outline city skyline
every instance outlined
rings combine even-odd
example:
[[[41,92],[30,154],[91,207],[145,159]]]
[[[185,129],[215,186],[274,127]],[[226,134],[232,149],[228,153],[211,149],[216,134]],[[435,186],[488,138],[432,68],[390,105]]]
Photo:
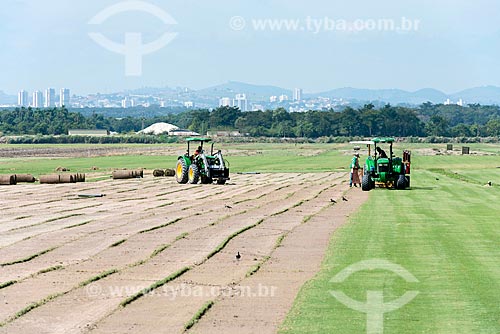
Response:
[[[55,88],[46,88],[42,99],[41,91],[33,91],[31,103],[28,99],[29,92],[23,90],[18,93],[18,106],[41,108],[59,107],[64,105],[69,108],[117,108],[150,107],[158,106],[162,108],[172,107],[189,109],[196,108],[236,107],[242,111],[262,110],[284,108],[291,112],[301,112],[309,110],[328,110],[335,108],[360,105],[372,102],[379,106],[389,103],[408,105],[417,105],[427,102],[439,104],[465,106],[469,103],[479,103],[471,94],[478,95],[484,98],[493,98],[500,97],[500,87],[488,87],[465,91],[452,95],[447,95],[438,91],[428,90],[419,91],[414,94],[402,91],[374,91],[342,89],[324,93],[327,95],[315,94],[309,94],[303,95],[303,91],[300,87],[289,91],[278,87],[264,86],[254,86],[242,83],[232,82],[232,88],[225,86],[212,87],[213,91],[207,90],[195,91],[188,88],[167,91],[159,89],[143,89],[139,91],[121,92],[109,94],[94,94],[83,96],[74,94],[70,102],[70,90],[62,87],[58,96],[60,102],[55,102]],[[499,104],[498,98],[485,104]]]
[[[116,0],[67,2],[62,0],[48,0],[44,3],[11,0],[2,5],[0,35],[7,51],[0,55],[4,75],[0,79],[0,89],[13,96],[22,88],[33,92],[40,87],[70,87],[79,94],[108,93],[141,87],[179,86],[200,89],[232,80],[294,88],[299,86],[306,92],[319,92],[338,87],[357,87],[369,89],[401,89],[413,91],[428,87],[451,93],[471,87],[490,85],[500,86],[500,66],[496,63],[500,53],[498,40],[500,25],[495,14],[500,8],[500,3],[482,0],[473,3],[463,0],[451,2],[413,1],[402,4],[389,0],[374,3],[366,0],[355,4],[315,1],[304,3],[291,3],[280,0],[267,0],[257,3],[223,0],[216,3],[195,3],[173,0],[167,4],[158,0],[143,1],[155,6],[175,19],[176,24],[166,24],[149,13],[121,13],[97,25],[88,25],[92,18],[109,6],[124,3]],[[88,34],[96,32],[116,43],[122,43],[127,32],[142,33],[144,41],[153,42],[164,32],[177,34],[175,38],[158,51],[142,56],[141,76],[126,76],[124,56],[110,51],[97,44]],[[367,27],[384,19],[413,24],[413,30],[368,29],[351,31],[331,30],[332,22],[364,22]],[[262,25],[270,22],[263,21],[257,27],[257,19],[268,19],[287,24],[282,30]],[[289,24],[299,19],[302,26],[295,28]]]
[[[60,88],[59,98],[59,102],[56,102],[56,98],[55,89],[50,87],[42,91],[37,89],[31,93],[31,101],[30,98],[30,92],[24,89],[19,91],[17,95],[17,106],[24,107],[46,108],[50,108],[54,107],[59,106],[69,105],[71,100],[71,94],[70,89],[64,88]]]

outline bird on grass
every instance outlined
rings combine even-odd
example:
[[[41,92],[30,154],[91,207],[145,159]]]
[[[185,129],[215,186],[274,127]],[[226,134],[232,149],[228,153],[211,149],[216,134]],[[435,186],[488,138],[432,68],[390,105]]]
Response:
[[[331,202],[335,204],[337,203],[334,199],[330,199]]]
[[[232,207],[228,205],[225,205],[225,208],[230,209],[232,209]]]
[[[344,195],[342,198],[343,201],[347,202],[348,200]]]
[[[236,260],[240,260],[241,259],[241,255],[239,251],[238,251],[236,255]]]
[[[436,177],[436,180],[439,181],[439,178]]]

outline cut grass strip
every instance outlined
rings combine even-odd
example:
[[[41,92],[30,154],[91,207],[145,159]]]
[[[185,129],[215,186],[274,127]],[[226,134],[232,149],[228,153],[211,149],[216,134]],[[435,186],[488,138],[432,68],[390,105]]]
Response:
[[[206,303],[205,303],[196,313],[189,322],[187,322],[184,326],[184,330],[187,331],[193,327],[210,309],[214,305],[214,301],[210,301]]]
[[[205,261],[211,258],[221,251],[221,250],[225,248],[228,243],[234,238],[239,235],[259,225],[265,220],[263,218],[256,223],[252,225],[246,227],[234,233],[229,236],[223,241],[214,250],[208,254]]]
[[[191,269],[191,267],[185,267],[174,273],[162,280],[156,282],[149,287],[144,289],[137,293],[129,297],[120,303],[120,306],[125,307],[143,296],[160,287],[179,277]]]
[[[268,256],[265,256],[262,261],[257,264],[253,267],[247,272],[246,277],[249,277],[257,273],[266,262],[272,257]]]
[[[128,202],[132,201],[145,200],[149,198],[147,197],[142,197],[138,198],[129,198],[117,201],[120,202]]]
[[[276,240],[274,248],[275,249],[281,246],[282,243],[284,239],[288,233],[284,233],[286,234],[283,234]]]
[[[233,202],[234,206],[235,205],[250,201],[255,201],[264,198],[264,197],[269,195],[269,193],[264,193],[254,198],[250,198],[244,199],[237,201]],[[290,187],[290,185],[285,185],[272,190],[272,191],[276,192],[285,188]]]
[[[184,239],[190,234],[186,232],[184,233],[183,233],[180,235],[176,237],[175,241],[180,241],[178,240]]]
[[[2,289],[10,286],[17,283],[17,281],[13,280],[12,281],[4,282],[5,283],[0,283],[0,289]]]
[[[266,262],[270,260],[271,256],[270,255],[265,257],[258,264],[253,267],[247,272],[246,277],[249,277],[257,273]],[[280,247],[282,243],[285,238],[290,232],[290,231],[279,236],[275,243],[275,244],[271,253],[272,254],[276,249]]]
[[[174,204],[174,202],[168,202],[163,204],[162,204],[158,206],[149,208],[143,211],[149,211],[157,209],[166,207]]]
[[[13,316],[8,319],[4,322],[0,323],[0,328],[18,319],[33,310],[48,303],[49,302],[59,297],[64,295],[70,291],[51,295],[39,301],[33,303],[29,305],[23,309],[19,311]]]
[[[314,215],[307,215],[309,216],[305,216],[303,219],[302,223],[304,224],[311,220],[313,216]]]
[[[58,265],[56,266],[51,267],[44,269],[43,269],[39,271],[35,274],[31,275],[34,276],[35,276],[47,273],[54,271],[56,271],[62,269],[63,267],[62,265]]]
[[[82,207],[76,208],[69,210],[64,210],[56,212],[57,213],[65,213],[69,211],[77,211],[92,208],[98,207],[103,205],[101,204],[96,204],[94,205],[90,205]],[[69,195],[72,196],[74,195]]]
[[[17,217],[13,220],[21,220],[33,217],[31,216],[19,216],[21,217]]]
[[[65,229],[69,229],[79,227],[85,225],[86,225],[92,222],[92,220],[88,221],[77,224],[65,227],[63,228]]]
[[[126,242],[127,239],[123,239],[121,240],[120,240],[110,245],[110,248],[116,247]]]
[[[292,209],[298,207],[302,205],[306,202],[305,200],[301,200],[292,206],[293,207],[286,208],[278,212],[272,214],[272,215],[270,216],[275,217],[287,212]]]
[[[56,221],[65,219],[78,216],[82,216],[83,214],[79,213],[81,214],[72,214],[59,217],[52,218],[42,222],[25,226],[19,227],[9,230],[9,232],[16,231],[24,229],[41,225],[48,223],[54,222]]]
[[[118,270],[116,269],[113,269],[106,271],[99,274],[87,280],[80,283],[79,286],[80,287],[84,287],[94,282],[98,281],[102,279],[118,272]]]
[[[63,216],[50,219],[47,220],[42,223],[48,223],[52,222],[69,218],[74,217],[81,216],[84,214],[78,213],[74,214],[71,214]]]
[[[171,247],[171,244],[166,244],[161,246],[153,252],[150,256],[150,258],[152,258],[158,255],[170,247]]]
[[[115,193],[120,194],[130,192],[134,192],[138,190],[137,188],[132,188],[130,189],[118,191]]]
[[[139,234],[142,234],[154,231],[168,226],[176,223],[183,219],[184,218],[177,218],[167,223],[160,225],[147,229],[140,231]]]
[[[161,208],[172,205],[173,204],[175,203],[173,202],[168,202],[163,204],[162,204],[156,207],[157,208]]]
[[[47,249],[35,254],[29,256],[25,258],[6,263],[0,264],[0,267],[10,266],[13,265],[28,262],[51,251],[55,250],[58,247],[54,247]]]

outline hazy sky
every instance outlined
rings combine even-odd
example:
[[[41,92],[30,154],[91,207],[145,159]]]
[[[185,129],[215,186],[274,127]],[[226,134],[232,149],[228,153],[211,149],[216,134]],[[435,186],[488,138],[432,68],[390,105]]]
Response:
[[[440,89],[448,93],[475,86],[500,85],[500,2],[495,0],[352,0],[314,0],[302,1],[280,0],[216,0],[212,1],[190,0],[147,0],[175,19],[177,25],[167,25],[159,18],[145,12],[123,12],[110,17],[99,25],[90,25],[89,21],[105,8],[118,3],[132,4],[126,1],[108,0],[2,0],[0,15],[0,90],[13,94],[22,89],[29,90],[68,87],[74,93],[107,92],[146,86],[186,86],[197,89],[219,84],[230,80],[275,85],[287,88],[301,87],[307,92],[317,92],[339,87],[420,89],[427,87]],[[175,39],[156,52],[143,56],[142,76],[126,76],[125,56],[105,49],[89,37],[89,33],[96,32],[122,45],[126,33],[142,33],[143,43],[153,42],[169,31],[177,33]],[[404,31],[367,30],[372,22],[382,19],[393,19],[398,27],[403,17],[408,20],[419,20],[418,30]],[[258,19],[281,19],[300,20],[298,28],[287,31],[258,30],[254,25]],[[365,31],[347,31],[341,21],[348,22],[360,21]],[[335,22],[335,31],[327,23]]]

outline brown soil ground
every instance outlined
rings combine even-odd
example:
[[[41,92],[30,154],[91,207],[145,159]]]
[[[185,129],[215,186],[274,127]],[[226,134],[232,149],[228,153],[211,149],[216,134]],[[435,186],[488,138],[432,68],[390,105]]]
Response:
[[[19,185],[0,188],[2,211],[0,221],[0,333],[182,333],[185,326],[204,304],[211,301],[213,306],[190,331],[198,333],[274,333],[285,317],[302,285],[318,271],[331,235],[368,196],[358,188],[349,191],[346,173],[284,174],[234,175],[229,185],[178,185],[173,178],[154,178],[148,174],[144,179],[105,181],[65,185]],[[119,305],[129,297],[183,269],[188,268],[186,272],[124,307]],[[101,198],[80,198],[77,194],[101,194],[107,195]],[[344,194],[350,201],[341,201]],[[242,259],[235,259],[238,251]]]
[[[0,145],[0,157],[10,158],[31,157],[91,157],[117,155],[136,155],[140,154],[155,155],[165,155],[170,154],[174,155],[178,154],[179,148],[171,145],[159,146],[150,146],[140,145],[130,146],[112,145],[98,146],[72,147],[67,145],[63,145],[58,147],[34,147],[28,146],[24,147],[20,146],[13,147]]]

